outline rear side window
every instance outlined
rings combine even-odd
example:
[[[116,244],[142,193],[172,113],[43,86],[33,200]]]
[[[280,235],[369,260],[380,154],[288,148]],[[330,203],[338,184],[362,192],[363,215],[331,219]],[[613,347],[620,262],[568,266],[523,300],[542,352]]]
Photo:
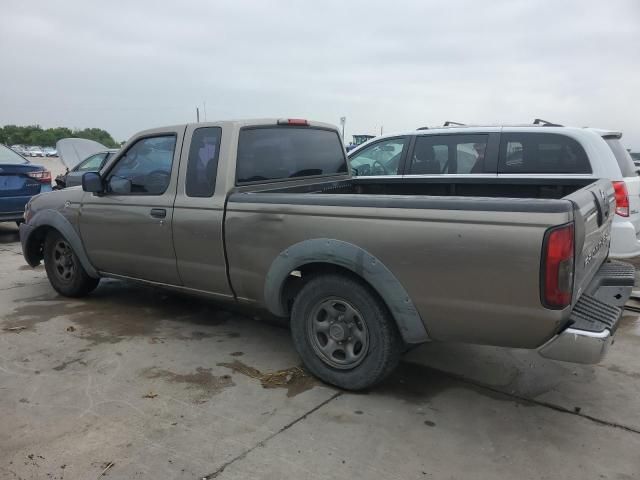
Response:
[[[488,135],[482,134],[478,135],[417,135],[408,173],[425,175],[485,173],[485,154],[487,149]]]
[[[506,133],[501,135],[501,142],[498,173],[516,174],[520,173],[537,174],[553,174],[557,173],[580,174],[587,174],[592,172],[586,153],[580,144],[573,139],[561,134],[539,133]]]
[[[186,177],[186,195],[190,197],[210,197],[214,194],[216,180],[221,134],[222,131],[220,127],[206,127],[196,129],[193,134],[190,147]]]
[[[637,175],[635,166],[632,158],[622,144],[618,137],[604,137],[606,142],[612,150],[620,168],[623,177],[632,177]]]
[[[300,177],[343,173],[348,170],[341,139],[336,131],[315,128],[279,126],[273,127],[245,128],[240,131],[238,149],[236,171],[236,180],[237,184],[259,181],[266,181]]]

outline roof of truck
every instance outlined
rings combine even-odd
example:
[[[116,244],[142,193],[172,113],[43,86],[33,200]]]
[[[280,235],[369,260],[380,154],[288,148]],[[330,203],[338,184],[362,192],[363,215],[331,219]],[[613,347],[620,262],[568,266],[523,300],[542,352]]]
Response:
[[[289,117],[282,118],[271,118],[239,119],[201,122],[194,122],[158,127],[136,133],[136,137],[142,134],[150,134],[159,133],[170,129],[175,130],[182,128],[193,127],[209,127],[218,126],[224,128],[240,128],[250,126],[269,126],[286,125],[286,121],[306,121],[308,126],[325,128],[338,131],[338,127],[332,124],[312,120]],[[291,125],[300,125],[292,123]]]

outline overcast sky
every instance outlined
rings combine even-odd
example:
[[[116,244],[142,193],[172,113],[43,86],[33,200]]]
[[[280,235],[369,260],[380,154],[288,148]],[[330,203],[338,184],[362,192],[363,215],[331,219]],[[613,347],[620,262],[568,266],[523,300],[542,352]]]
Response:
[[[2,68],[0,95],[0,124],[105,128],[121,141],[139,130],[167,124],[195,121],[195,108],[206,102],[207,120],[256,117],[304,117],[338,124],[340,116],[347,116],[347,134],[398,131],[453,120],[468,123],[522,123],[539,117],[564,124],[624,130],[623,143],[640,151],[640,0],[576,1],[331,1],[158,0],[152,1],[4,0],[0,17],[0,60]]]

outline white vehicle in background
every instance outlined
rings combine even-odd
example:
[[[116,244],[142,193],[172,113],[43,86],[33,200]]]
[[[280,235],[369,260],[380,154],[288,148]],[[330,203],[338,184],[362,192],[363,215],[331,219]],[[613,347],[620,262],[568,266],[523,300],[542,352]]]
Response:
[[[44,157],[46,156],[42,148],[43,147],[35,146],[29,146],[27,150],[29,156],[34,157]]]
[[[56,148],[50,147],[45,147],[44,150],[45,155],[48,157],[53,157],[58,156],[58,154]]]
[[[527,189],[527,183],[540,178],[576,179],[591,178],[605,178],[611,180],[615,190],[616,207],[611,236],[610,257],[615,258],[630,258],[640,255],[640,177],[631,157],[621,142],[622,132],[590,128],[566,127],[537,119],[533,124],[514,126],[471,126],[461,125],[420,129],[416,131],[378,136],[348,153],[354,176],[363,177],[395,176],[403,183],[417,177],[458,178],[472,189],[473,182],[488,177],[502,178],[516,190]]]

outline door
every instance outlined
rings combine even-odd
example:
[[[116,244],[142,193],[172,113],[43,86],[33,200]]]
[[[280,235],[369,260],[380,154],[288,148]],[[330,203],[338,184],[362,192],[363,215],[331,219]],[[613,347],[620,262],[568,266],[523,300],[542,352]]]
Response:
[[[222,149],[223,159],[229,155],[230,146],[222,142],[222,128],[218,126],[204,126],[200,125],[188,126],[185,135],[185,144],[190,146],[182,151],[181,164],[187,168],[181,168],[176,199],[174,204],[173,235],[179,273],[185,287],[203,291],[223,297],[233,297],[227,279],[223,238],[223,227],[226,191],[216,189],[218,165]]]
[[[176,145],[182,145],[184,128],[162,130],[134,139],[103,175],[105,186],[104,194],[85,194],[81,208],[80,227],[83,242],[90,260],[99,271],[174,285],[180,285],[172,237],[173,205],[175,198],[180,150]]]

